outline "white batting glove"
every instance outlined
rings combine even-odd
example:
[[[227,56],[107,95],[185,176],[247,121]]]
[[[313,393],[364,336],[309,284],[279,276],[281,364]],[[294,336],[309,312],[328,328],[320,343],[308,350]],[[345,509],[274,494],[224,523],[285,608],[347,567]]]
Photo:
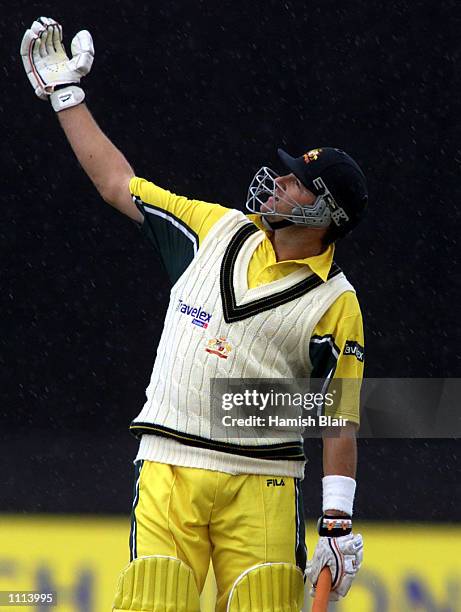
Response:
[[[50,97],[54,110],[59,111],[81,103],[85,96],[83,90],[77,87],[81,78],[90,72],[94,57],[94,50],[92,38],[89,32],[84,30],[76,34],[71,43],[72,60],[67,57],[62,41],[62,28],[55,20],[40,16],[25,33],[21,45],[20,51],[24,67],[30,82],[36,94],[40,99],[45,100]],[[55,91],[56,86],[69,85],[69,87]]]
[[[315,590],[319,575],[324,566],[328,566],[332,576],[332,584],[330,596],[330,601],[336,601],[341,597],[345,597],[349,590],[363,560],[363,540],[360,534],[355,535],[351,534],[339,537],[320,537],[317,544],[312,560],[307,562],[305,573],[312,585],[311,596],[315,597]]]

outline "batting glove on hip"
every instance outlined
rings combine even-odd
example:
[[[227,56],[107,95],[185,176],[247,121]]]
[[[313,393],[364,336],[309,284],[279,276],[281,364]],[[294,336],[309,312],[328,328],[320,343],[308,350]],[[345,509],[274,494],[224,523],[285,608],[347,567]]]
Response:
[[[78,32],[71,42],[72,60],[67,56],[62,41],[62,27],[51,18],[39,17],[25,33],[21,45],[20,51],[24,67],[30,82],[36,94],[40,99],[45,100],[49,97],[55,111],[59,111],[81,103],[85,96],[83,90],[76,86],[82,77],[90,72],[94,58],[94,50],[92,38],[89,32],[85,30]],[[66,85],[70,86],[65,88],[55,88]]]
[[[312,560],[307,562],[305,573],[312,585],[311,596],[314,597],[317,582],[321,571],[325,565],[329,567],[332,577],[332,584],[330,596],[330,601],[336,601],[341,597],[345,597],[349,590],[363,560],[363,540],[360,534],[355,535],[351,534],[338,537],[320,537],[317,544]]]

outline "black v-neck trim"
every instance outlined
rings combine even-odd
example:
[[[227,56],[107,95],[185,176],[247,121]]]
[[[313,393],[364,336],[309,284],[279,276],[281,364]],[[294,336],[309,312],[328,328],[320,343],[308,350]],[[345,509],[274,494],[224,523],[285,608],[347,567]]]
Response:
[[[241,305],[237,305],[236,300],[233,281],[235,264],[239,253],[247,239],[260,229],[254,224],[248,223],[238,230],[231,240],[223,257],[220,275],[220,286],[224,318],[227,324],[242,320],[289,302],[307,293],[313,289],[323,284],[323,280],[315,274],[297,283],[289,288]],[[341,269],[333,262],[327,280],[341,273]]]

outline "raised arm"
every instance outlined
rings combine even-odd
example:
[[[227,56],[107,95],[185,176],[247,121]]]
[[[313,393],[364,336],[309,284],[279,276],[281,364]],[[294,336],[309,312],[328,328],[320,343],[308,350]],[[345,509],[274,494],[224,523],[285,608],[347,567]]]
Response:
[[[134,175],[134,171],[124,156],[106,136],[98,126],[85,104],[81,104],[58,113],[58,119],[79,162],[90,179],[104,200],[124,214],[139,222],[143,221],[143,217],[134,204],[129,189],[129,181]]]
[[[134,220],[141,222],[143,217],[132,201],[128,183],[135,172],[123,155],[105,135],[99,127],[83,102],[85,95],[79,85],[81,77],[86,75],[91,69],[94,55],[94,51],[91,35],[86,31],[79,32],[71,42],[72,60],[67,56],[62,43],[62,28],[57,22],[49,18],[41,17],[26,32],[21,43],[21,54],[25,70],[37,96],[43,100],[50,100],[53,108],[57,113],[61,125],[79,162],[104,200]]]

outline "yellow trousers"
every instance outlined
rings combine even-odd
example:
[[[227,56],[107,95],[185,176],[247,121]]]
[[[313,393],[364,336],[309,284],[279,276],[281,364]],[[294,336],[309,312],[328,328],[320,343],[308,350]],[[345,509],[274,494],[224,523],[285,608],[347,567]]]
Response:
[[[269,475],[232,475],[215,471],[174,466],[147,461],[141,461],[136,464],[136,481],[130,538],[131,559],[151,555],[166,555],[176,557],[185,562],[193,571],[199,592],[203,589],[211,558],[217,584],[217,612],[225,612],[230,589],[242,572],[255,565],[268,562],[285,562],[296,564],[304,571],[306,556],[302,500],[299,480],[289,477],[273,477]]]

